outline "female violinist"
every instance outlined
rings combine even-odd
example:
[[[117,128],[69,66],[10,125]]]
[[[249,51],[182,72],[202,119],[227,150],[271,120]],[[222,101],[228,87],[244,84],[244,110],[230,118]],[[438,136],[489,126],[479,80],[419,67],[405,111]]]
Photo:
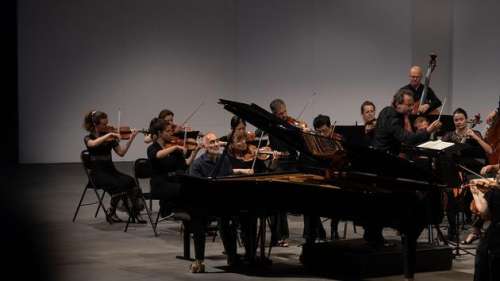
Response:
[[[169,200],[177,195],[177,190],[171,188],[176,186],[170,184],[170,177],[177,172],[184,173],[195,157],[200,148],[198,144],[190,155],[186,160],[185,156],[187,149],[173,137],[174,131],[174,126],[161,118],[155,118],[151,120],[149,131],[152,137],[155,141],[147,148],[147,155],[152,167],[151,187],[153,193],[158,194],[165,199],[160,200],[160,208],[161,216],[164,217],[170,214],[172,210],[172,206],[167,204],[172,200]]]
[[[174,113],[170,110],[166,109],[162,109],[164,110],[161,110],[158,116],[159,119],[163,119],[169,125],[175,124],[173,123]],[[147,134],[146,136],[145,134],[144,142],[148,144],[154,141],[151,134]]]
[[[473,164],[477,162],[469,161],[474,158],[486,158],[486,156],[492,152],[491,146],[484,141],[479,131],[472,130],[468,125],[468,117],[466,112],[462,108],[458,108],[453,113],[453,118],[455,126],[455,130],[444,135],[442,139],[443,141],[452,142],[458,144],[465,145],[466,147],[462,152],[462,159],[469,168],[478,172],[481,167]],[[467,206],[469,206],[472,200],[472,196],[468,191],[461,189],[456,189],[447,193],[447,215],[450,226],[448,230],[449,237],[453,238],[457,238],[456,223],[456,215],[459,210],[463,209],[469,221],[471,221],[472,214]],[[483,222],[480,218],[473,223],[472,233],[464,240],[462,242],[466,244],[469,244],[480,237],[481,229]]]
[[[92,165],[90,176],[97,185],[102,187],[112,196],[107,218],[110,222],[120,222],[122,221],[116,214],[117,205],[120,199],[126,199],[127,195],[133,204],[131,212],[133,212],[132,217],[140,223],[147,223],[141,218],[139,213],[142,208],[138,202],[137,195],[139,191],[134,178],[118,171],[115,167],[112,160],[111,150],[114,150],[116,154],[122,157],[126,154],[137,133],[137,130],[132,130],[130,137],[125,146],[120,145],[119,141],[122,136],[115,130],[110,131],[110,126],[108,126],[108,119],[106,113],[99,111],[92,111],[85,115],[83,127],[90,133],[84,138],[84,142],[89,152]]]

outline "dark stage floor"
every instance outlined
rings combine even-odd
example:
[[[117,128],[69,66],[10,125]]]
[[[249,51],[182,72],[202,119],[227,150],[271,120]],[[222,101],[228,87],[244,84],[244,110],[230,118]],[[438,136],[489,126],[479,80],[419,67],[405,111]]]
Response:
[[[164,222],[159,225],[160,236],[155,238],[150,225],[131,225],[127,233],[123,232],[124,224],[109,225],[105,220],[102,211],[98,218],[94,218],[95,206],[83,208],[74,224],[71,219],[87,178],[79,164],[49,164],[47,165],[22,165],[17,171],[6,191],[11,194],[25,191],[26,195],[18,195],[14,205],[20,210],[31,210],[34,221],[24,233],[40,245],[48,244],[48,250],[38,253],[52,265],[52,271],[56,276],[55,280],[91,280],[95,281],[132,280],[256,280],[272,279],[277,280],[333,280],[313,275],[305,271],[298,261],[301,248],[297,246],[302,242],[302,217],[289,216],[291,239],[290,248],[273,248],[273,267],[265,271],[228,271],[220,239],[207,241],[207,274],[193,274],[188,271],[190,261],[180,260],[174,257],[182,252],[181,237],[179,233],[180,224],[176,222]],[[473,256],[467,255],[454,260],[453,269],[450,271],[416,274],[416,280],[472,280],[473,264]],[[348,223],[347,238],[358,238],[362,236],[362,229],[358,227],[354,234],[352,224]],[[123,171],[131,174],[131,163],[121,163],[118,167]],[[372,279],[373,280],[402,280],[402,275]],[[386,228],[385,237],[397,239],[395,231]],[[324,223],[328,234],[330,223]],[[340,222],[339,230],[343,230],[344,222]],[[93,194],[89,193],[89,199],[94,199]],[[244,252],[240,247],[239,252]]]

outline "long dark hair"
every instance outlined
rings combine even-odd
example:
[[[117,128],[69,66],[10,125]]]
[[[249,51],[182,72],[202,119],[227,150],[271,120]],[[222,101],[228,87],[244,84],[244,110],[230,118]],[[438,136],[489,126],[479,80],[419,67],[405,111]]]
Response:
[[[99,124],[102,119],[104,119],[108,118],[107,114],[105,112],[97,111],[89,111],[84,117],[84,119],[83,128],[89,132],[91,132],[95,131],[95,127]]]

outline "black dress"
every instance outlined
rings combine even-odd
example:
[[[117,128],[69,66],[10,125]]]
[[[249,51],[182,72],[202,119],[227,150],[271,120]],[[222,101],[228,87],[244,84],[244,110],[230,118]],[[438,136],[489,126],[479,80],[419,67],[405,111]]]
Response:
[[[169,204],[179,195],[180,189],[180,185],[173,180],[172,176],[178,173],[185,173],[187,166],[183,153],[180,151],[175,151],[163,158],[157,158],[157,152],[163,149],[159,143],[155,142],[148,147],[147,152],[148,159],[150,160],[152,168],[152,175],[150,180],[151,190],[154,197],[161,198],[160,203],[160,209],[163,215],[161,216],[168,215],[174,206]]]
[[[98,136],[90,134],[83,139],[89,153],[91,162],[91,167],[90,176],[96,185],[112,195],[125,192],[129,192],[137,187],[134,178],[118,171],[115,167],[112,161],[111,150],[119,145],[118,141],[106,141],[95,147],[88,147],[88,140],[95,140]]]
[[[475,260],[475,264],[474,281],[487,281],[500,280],[500,190],[494,189],[485,194],[485,198],[488,204],[489,214],[490,212],[491,222],[484,236],[478,245]]]

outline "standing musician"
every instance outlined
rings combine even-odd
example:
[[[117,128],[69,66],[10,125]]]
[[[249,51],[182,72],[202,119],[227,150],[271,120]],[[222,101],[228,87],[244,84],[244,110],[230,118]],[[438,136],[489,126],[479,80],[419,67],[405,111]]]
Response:
[[[373,146],[377,149],[389,152],[396,155],[401,151],[401,143],[403,143],[411,145],[422,142],[428,139],[431,133],[437,130],[442,124],[437,120],[430,124],[425,131],[414,133],[406,131],[403,129],[404,116],[410,114],[414,102],[413,93],[406,89],[401,89],[394,95],[392,105],[386,107],[381,111],[377,120],[373,142]]]
[[[468,163],[462,163],[478,173],[481,167],[478,162],[472,160],[479,158],[486,161],[486,156],[492,153],[492,147],[484,141],[479,131],[472,130],[468,125],[468,116],[465,110],[458,108],[453,113],[453,118],[455,127],[455,131],[449,132],[443,136],[442,140],[459,144],[463,144],[467,146],[462,153],[462,160]],[[449,224],[448,233],[449,240],[456,240],[458,235],[457,230],[457,214],[462,208],[470,222],[472,215],[468,207],[473,198],[467,190],[455,189],[447,192],[447,216]],[[483,220],[479,219],[473,223],[472,231],[462,243],[469,244],[480,237]],[[467,207],[461,208],[461,203]]]
[[[479,244],[476,251],[475,262],[474,281],[485,281],[500,280],[500,173],[498,165],[488,165],[481,170],[496,171],[497,173],[496,180],[490,179],[475,179],[470,181],[470,189],[474,199],[474,203],[476,208],[482,217],[490,221],[490,224]]]
[[[107,193],[111,195],[110,207],[108,211],[107,219],[110,223],[115,222],[123,222],[116,214],[117,203],[122,199],[128,202],[124,194],[130,198],[133,206],[127,206],[128,211],[132,212],[131,217],[141,223],[147,223],[140,216],[141,207],[138,201],[137,195],[139,191],[134,178],[118,171],[115,167],[112,160],[111,150],[114,150],[116,154],[122,157],[126,154],[130,146],[137,134],[137,130],[132,130],[129,141],[123,147],[119,142],[121,135],[113,128],[108,125],[108,119],[106,113],[99,111],[92,111],[85,115],[83,127],[90,133],[83,139],[89,153],[92,167],[90,174],[91,178],[98,186],[103,188]]]
[[[199,146],[196,146],[190,156],[186,160],[185,155],[187,151],[182,142],[173,137],[174,131],[174,125],[170,124],[162,118],[155,118],[151,120],[149,131],[154,142],[147,147],[147,154],[152,166],[151,188],[153,193],[158,194],[165,199],[160,200],[160,212],[162,217],[168,216],[171,212],[173,206],[169,205],[172,198],[176,196],[178,190],[174,189],[175,185],[170,184],[170,177],[177,172],[185,172],[195,157],[200,148]]]
[[[287,247],[288,245],[289,230],[288,225],[287,216],[285,212],[281,212],[277,215],[271,217],[271,233],[272,231],[271,243],[278,246]],[[286,158],[280,159],[277,170],[285,171],[295,169],[297,158],[297,152],[293,150],[291,151],[282,143],[271,135],[269,137],[270,146],[274,150],[279,151],[290,155]],[[277,117],[289,123],[297,123],[294,119],[288,116],[286,104],[282,99],[274,99],[270,104],[271,112]]]
[[[427,140],[432,132],[436,131],[442,125],[438,120],[434,121],[425,131],[415,133],[404,130],[404,117],[411,112],[414,102],[413,93],[406,89],[400,89],[393,97],[392,105],[384,108],[380,113],[378,117],[372,144],[374,148],[380,150],[396,155],[400,153],[402,143],[408,144],[412,145]],[[402,226],[408,230],[402,239],[408,250],[408,258],[409,264],[405,265],[405,278],[408,280],[413,280],[413,275],[416,256],[416,242],[419,235],[425,226],[421,225],[412,225],[410,226]],[[382,234],[383,226],[374,221],[366,223],[364,237],[366,241],[377,248],[391,245],[385,241]]]
[[[421,67],[417,66],[413,66],[410,68],[409,75],[410,80],[409,84],[401,88],[402,89],[410,90],[413,94],[414,102],[416,102],[420,100],[424,87],[424,86],[421,82],[423,74]],[[423,104],[419,104],[418,113],[423,114],[427,114],[439,108],[442,104],[435,94],[433,90],[429,87],[427,91],[426,99]]]

